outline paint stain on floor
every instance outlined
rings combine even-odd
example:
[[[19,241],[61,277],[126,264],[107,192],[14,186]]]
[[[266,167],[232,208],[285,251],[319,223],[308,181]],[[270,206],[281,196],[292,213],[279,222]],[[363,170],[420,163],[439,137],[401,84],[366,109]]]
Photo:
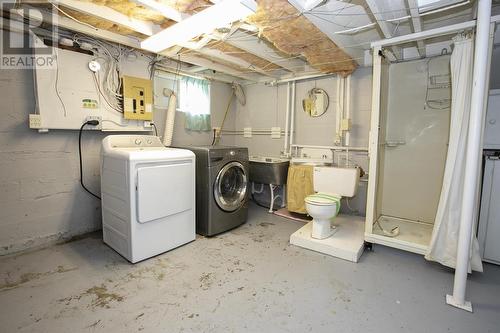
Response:
[[[13,281],[5,280],[0,286],[0,291],[2,291],[16,288],[22,285],[31,281],[40,279],[41,278],[60,273],[64,273],[78,269],[78,267],[67,268],[61,265],[54,270],[49,271],[45,272],[30,272],[22,274],[18,279]]]
[[[113,292],[109,292],[105,285],[95,286],[85,291],[84,295],[89,295],[95,298],[91,303],[92,307],[110,308],[110,303],[115,302],[122,302],[124,299],[124,297]]]

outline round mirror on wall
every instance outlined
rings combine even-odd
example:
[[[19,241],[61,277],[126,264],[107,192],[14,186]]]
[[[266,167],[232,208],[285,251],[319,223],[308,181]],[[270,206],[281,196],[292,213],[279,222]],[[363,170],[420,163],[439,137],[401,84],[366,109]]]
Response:
[[[314,88],[309,91],[307,97],[303,99],[302,103],[303,109],[309,116],[314,117],[318,117],[324,114],[327,110],[329,106],[329,97],[325,90],[320,88]]]

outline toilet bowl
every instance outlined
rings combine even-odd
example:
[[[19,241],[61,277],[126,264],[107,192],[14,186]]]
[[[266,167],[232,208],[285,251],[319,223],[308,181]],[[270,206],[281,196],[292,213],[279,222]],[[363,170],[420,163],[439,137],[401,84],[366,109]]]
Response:
[[[314,221],[312,229],[312,237],[318,239],[324,239],[331,236],[334,231],[334,227],[331,226],[331,220],[337,216],[340,210],[340,204],[341,196],[327,193],[316,193],[305,198],[306,211],[313,217]]]
[[[313,185],[315,193],[306,197],[305,202],[307,212],[313,219],[311,237],[317,239],[324,239],[329,237],[334,233],[335,229],[331,224],[332,220],[337,216],[340,210],[341,202],[342,197],[353,197],[356,193],[360,173],[359,168],[316,167],[315,166],[313,177]]]

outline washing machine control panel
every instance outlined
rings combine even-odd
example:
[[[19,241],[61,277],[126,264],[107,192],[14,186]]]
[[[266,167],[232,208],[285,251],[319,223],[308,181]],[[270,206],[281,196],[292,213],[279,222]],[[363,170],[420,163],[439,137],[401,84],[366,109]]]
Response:
[[[237,160],[238,161],[248,161],[248,152],[246,148],[236,148],[232,149],[228,148],[226,149],[216,149],[210,150],[209,155],[209,159],[211,164],[216,164],[220,162],[225,162]]]

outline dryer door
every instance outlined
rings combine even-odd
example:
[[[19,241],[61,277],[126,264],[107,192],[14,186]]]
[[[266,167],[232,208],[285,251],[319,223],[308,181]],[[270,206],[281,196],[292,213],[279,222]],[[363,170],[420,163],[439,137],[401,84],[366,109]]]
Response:
[[[216,202],[221,209],[229,212],[237,210],[244,204],[246,196],[248,180],[247,179],[247,174],[243,165],[238,162],[234,161],[225,165],[219,172],[216,178],[213,191]]]
[[[137,171],[137,218],[139,223],[144,223],[152,221],[185,211],[194,208],[193,197],[194,199],[193,188],[194,177],[192,163],[173,163],[171,164],[139,167]]]

